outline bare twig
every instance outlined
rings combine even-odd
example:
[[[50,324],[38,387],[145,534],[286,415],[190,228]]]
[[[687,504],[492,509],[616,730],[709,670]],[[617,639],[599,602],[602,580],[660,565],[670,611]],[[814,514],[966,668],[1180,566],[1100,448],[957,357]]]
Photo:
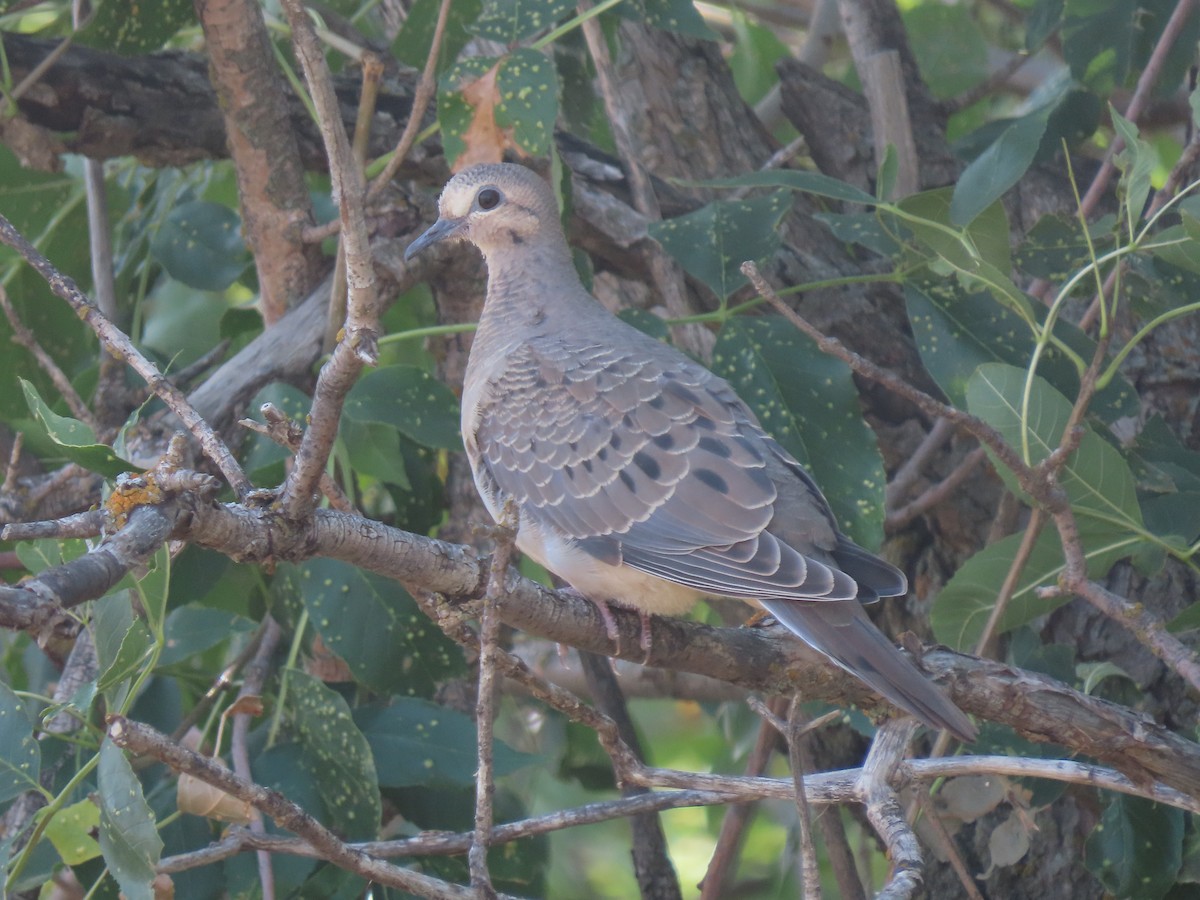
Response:
[[[268,613],[264,619],[262,637],[252,660],[246,668],[242,686],[238,695],[239,699],[260,696],[270,668],[270,660],[278,646],[282,633],[279,623]],[[251,762],[247,743],[252,717],[249,713],[240,712],[234,715],[230,752],[235,774],[247,782],[252,782]],[[256,853],[263,900],[274,900],[275,892],[274,874],[269,853],[261,850]],[[261,811],[253,808],[249,829],[259,835],[266,833]]]
[[[6,465],[3,481],[0,485],[0,493],[12,493],[16,488],[19,468],[24,439],[24,432],[17,432],[14,437]],[[4,296],[0,292],[0,297]]]
[[[982,447],[977,447],[968,453],[955,469],[941,481],[930,488],[899,509],[889,513],[885,518],[885,529],[897,530],[953,495],[987,457]]]
[[[888,509],[895,509],[907,494],[909,490],[919,478],[926,464],[935,453],[953,436],[954,428],[946,419],[938,418],[918,446],[895,472],[886,489],[886,500]]]
[[[641,161],[643,156],[637,144],[624,98],[618,86],[615,70],[600,21],[593,17],[584,21],[581,28],[596,70],[596,80],[605,108],[616,148],[629,182],[634,208],[650,222],[662,220],[661,210],[650,177]],[[651,242],[647,248],[649,270],[657,293],[670,316],[680,318],[690,315],[694,311],[689,306],[683,285],[682,271],[657,243]],[[702,331],[694,326],[682,326],[674,331],[677,343],[701,358],[706,358],[711,349]],[[582,15],[590,8],[590,0],[583,0],[577,8]]]
[[[1022,461],[999,433],[980,419],[941,402],[912,386],[896,375],[846,348],[842,342],[819,331],[784,302],[762,276],[754,262],[745,262],[740,269],[750,280],[758,293],[774,306],[789,321],[813,340],[821,351],[842,360],[855,372],[885,387],[908,400],[932,418],[943,417],[953,424],[964,428],[989,447],[1013,473],[1026,491],[1032,495],[1045,494],[1045,489],[1039,489],[1037,473]]]
[[[233,686],[235,675],[257,655],[259,647],[268,627],[278,627],[271,616],[266,616],[254,634],[250,637],[234,659],[223,669],[204,694],[180,721],[170,736],[170,740],[178,742],[183,739],[189,730],[206,715],[216,700]]]
[[[262,435],[293,452],[297,452],[302,444],[303,429],[272,403],[264,403],[260,409],[264,422],[248,419],[239,420],[239,424],[248,429]],[[329,501],[331,507],[340,511],[352,514],[356,512],[354,505],[328,471],[323,471],[319,480],[320,491]]]
[[[951,835],[929,799],[929,794],[922,789],[915,792],[916,803],[920,806],[924,819],[932,832],[944,855],[948,859],[960,882],[969,900],[985,900],[977,886]]]
[[[348,298],[345,330],[328,363],[322,367],[313,396],[310,423],[279,502],[287,515],[295,520],[312,512],[314,496],[336,434],[345,397],[365,365],[373,364],[377,357],[378,311],[374,273],[365,216],[365,186],[361,169],[356,165],[342,122],[327,63],[301,0],[283,0],[282,4],[292,30],[293,43],[313,99],[330,164],[331,179],[342,222],[342,245],[345,251]]]
[[[593,803],[519,821],[496,826],[493,831],[493,844],[500,844],[551,833],[556,831],[672,809],[739,803],[739,798],[721,793],[685,790],[643,794],[633,797]],[[160,872],[175,873],[221,861],[250,850],[260,849],[312,858],[320,858],[320,852],[304,840],[272,835],[262,838],[240,829],[233,829],[219,841],[199,850],[164,858],[157,867]],[[440,856],[467,854],[474,833],[430,832],[408,839],[351,844],[353,848],[377,857]]]
[[[986,656],[990,655],[990,646],[1009,603],[1016,589],[1018,581],[1033,550],[1045,522],[1044,513],[1036,507],[1031,513],[1021,542],[998,593],[994,606],[976,644],[975,655]]]
[[[488,868],[487,855],[493,825],[494,771],[494,728],[497,680],[496,675],[500,622],[496,609],[497,602],[503,593],[519,524],[519,513],[515,503],[510,500],[505,507],[502,519],[496,530],[496,547],[490,564],[479,629],[479,673],[476,703],[477,759],[474,837],[468,858],[472,886],[485,899],[495,895]]]
[[[1171,49],[1181,33],[1195,6],[1195,0],[1178,0],[1141,74],[1125,112],[1126,118],[1136,123],[1157,82]],[[1081,202],[1080,210],[1082,217],[1090,216],[1104,193],[1115,170],[1114,158],[1124,149],[1124,140],[1118,135],[1111,144],[1103,162]],[[1135,215],[1141,211],[1133,211]]]
[[[383,60],[374,52],[367,52],[361,57],[362,78],[352,148],[354,162],[359,171],[365,167],[372,122],[384,69]],[[339,240],[330,292],[330,298],[323,349],[323,353],[329,353],[336,344],[338,334],[345,320],[347,295],[345,247],[343,242]]]
[[[794,788],[794,802],[797,810],[803,895],[806,900],[821,900],[822,896],[819,867],[813,835],[811,810],[806,795],[804,781],[807,766],[805,762],[802,743],[802,737],[806,723],[801,704],[801,696],[797,693],[791,700],[788,715],[788,736],[789,758]]]
[[[728,895],[728,875],[739,855],[746,827],[754,808],[748,804],[732,805],[725,813],[709,864],[701,884],[701,900],[714,900]],[[777,726],[769,721],[763,721],[760,725],[756,740],[745,765],[745,775],[749,777],[761,777],[769,764],[778,735]],[[763,711],[773,718],[778,718],[766,705],[758,701]]]
[[[0,532],[0,539],[10,541],[26,541],[47,538],[61,539],[78,538],[90,538],[99,536],[103,531],[105,516],[104,510],[95,509],[76,514],[60,519],[49,521],[14,523],[7,525]]]
[[[184,424],[199,443],[206,456],[214,462],[240,498],[251,490],[251,484],[223,440],[214,432],[189,403],[186,397],[159,372],[156,366],[139,351],[132,341],[93,305],[71,278],[61,273],[20,234],[7,218],[0,215],[0,241],[14,248],[43,278],[55,294],[67,302],[113,354],[126,361],[151,389]]]
[[[436,73],[438,57],[443,39],[451,0],[441,0],[429,53],[414,94],[409,118],[388,163],[368,188],[367,199],[373,199],[389,183],[410,151],[420,130],[424,114],[436,91]]]
[[[343,842],[305,811],[278,792],[247,781],[208,757],[183,748],[149,726],[114,715],[108,723],[108,736],[118,746],[139,755],[148,755],[181,772],[185,772],[239,799],[244,800],[270,817],[280,826],[300,836],[318,851],[323,858],[338,866],[377,883],[396,887],[436,900],[470,900],[475,896],[472,891],[413,871],[383,862]]]
[[[868,818],[887,848],[891,863],[891,874],[877,897],[889,900],[908,900],[921,885],[923,862],[919,844],[905,817],[891,783],[900,767],[918,723],[910,718],[887,721],[877,733],[858,782]]]

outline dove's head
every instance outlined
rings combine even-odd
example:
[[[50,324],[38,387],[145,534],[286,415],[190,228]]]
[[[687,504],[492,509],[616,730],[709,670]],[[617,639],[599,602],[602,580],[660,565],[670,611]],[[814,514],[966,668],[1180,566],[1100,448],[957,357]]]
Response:
[[[408,260],[428,247],[446,240],[466,240],[474,244],[490,260],[498,253],[510,253],[519,247],[543,246],[548,240],[566,245],[559,226],[557,205],[550,185],[530,170],[514,164],[485,164],[469,168],[455,175],[446,185],[439,200],[439,217],[437,222],[410,244],[404,256]]]

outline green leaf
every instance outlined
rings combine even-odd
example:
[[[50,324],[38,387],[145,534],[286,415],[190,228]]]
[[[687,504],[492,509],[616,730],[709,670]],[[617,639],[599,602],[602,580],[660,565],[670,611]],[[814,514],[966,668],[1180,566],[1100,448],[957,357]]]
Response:
[[[1041,217],[1035,225],[1026,235],[1016,254],[1016,262],[1020,269],[1030,275],[1053,281],[1063,281],[1090,262],[1090,253],[1087,240],[1077,220],[1053,215],[1046,215]],[[1092,240],[1096,253],[1100,255],[1112,249],[1114,242],[1111,232],[1092,235]]]
[[[140,0],[136,4],[119,0],[104,0],[84,28],[74,36],[77,41],[86,45],[123,55],[134,55],[158,50],[185,25],[194,23],[196,15],[191,0]]]
[[[943,188],[908,196],[896,205],[909,216],[902,222],[916,240],[953,268],[959,277],[974,289],[981,285],[992,291],[1000,302],[1029,318],[1031,305],[1026,295],[1015,287],[1008,274],[1011,269],[1010,232],[1006,213],[1002,203],[995,202],[974,217],[969,225],[961,228],[951,220],[952,188]]]
[[[753,104],[762,99],[779,80],[774,65],[789,54],[788,47],[777,37],[774,31],[752,19],[744,12],[735,8],[730,8],[730,24],[734,34],[734,48],[729,57],[729,65],[740,95],[749,103]]]
[[[1024,535],[1019,532],[992,543],[964,562],[934,599],[930,614],[930,622],[937,640],[961,652],[973,652],[995,605],[999,586],[1004,583]],[[1055,585],[1064,568],[1062,548],[1055,529],[1048,527],[1043,529],[1035,543],[1007,606],[998,623],[997,634],[1002,634],[1060,607],[1072,598],[1061,595],[1045,598],[1036,595],[1037,588]],[[1080,533],[1089,575],[1101,578],[1120,559],[1128,556],[1140,542],[1137,538],[1100,523],[1085,521],[1080,523]]]
[[[1060,444],[1071,410],[1071,403],[1043,379],[1035,377],[1030,389],[1027,424],[1022,422],[1021,412],[1027,376],[1024,370],[1004,364],[990,363],[980,366],[968,381],[965,400],[970,411],[997,429],[1020,455],[1023,431],[1028,436],[1029,463],[1037,465]],[[1104,522],[1119,529],[1141,529],[1142,518],[1131,470],[1118,450],[1087,427],[1078,448],[1060,472],[1059,480],[1078,516]],[[1014,490],[1020,490],[1004,467],[997,462],[998,472]]]
[[[251,634],[257,627],[253,621],[236,613],[194,604],[190,604],[173,609],[165,621],[165,643],[158,660],[158,668],[169,667],[213,647],[234,636]]]
[[[393,581],[370,575],[355,566],[329,559],[316,558],[289,569],[289,577],[294,577],[306,610],[328,648],[345,660],[357,681],[382,693],[430,693],[436,684],[462,671],[461,652],[428,621],[408,594]]]
[[[1137,126],[1122,116],[1110,104],[1110,111],[1115,129],[1125,143],[1124,147],[1114,161],[1123,174],[1119,186],[1123,191],[1128,218],[1135,224],[1140,218],[1152,186],[1151,177],[1157,164],[1157,155],[1149,144],[1139,139]]]
[[[90,799],[85,799],[60,809],[46,826],[45,834],[67,866],[75,866],[101,855],[100,846],[91,833],[100,826],[100,808]]]
[[[1029,364],[1035,346],[1032,331],[1025,321],[980,290],[972,291],[958,281],[949,281],[930,276],[915,276],[904,284],[904,293],[909,318],[923,363],[940,387],[958,407],[964,404],[967,379],[983,362],[1000,362],[1019,367]],[[1090,410],[1108,422],[1138,413],[1137,390],[1120,374],[1094,397]],[[1076,396],[1080,385],[1079,372],[1071,359],[1053,344],[1042,353],[1038,371],[1049,383],[1067,396]],[[1084,360],[1095,353],[1095,343],[1070,322],[1057,321],[1054,334]],[[1042,323],[1046,311],[1033,309],[1034,323]]]
[[[113,477],[137,467],[117,456],[111,447],[98,443],[94,433],[88,425],[76,419],[58,415],[46,404],[32,383],[20,377],[20,382],[29,410],[48,438],[62,450],[62,455],[87,469],[108,477]]]
[[[817,213],[812,217],[827,225],[837,238],[847,243],[858,244],[884,256],[894,256],[900,252],[901,247],[894,236],[885,229],[877,216],[872,213]]]
[[[346,457],[358,477],[365,476],[398,486],[404,490],[411,490],[411,484],[408,477],[404,457],[400,448],[400,436],[394,427],[373,423],[360,423],[343,416],[339,426],[339,433]]]
[[[144,798],[141,785],[121,750],[106,737],[99,751],[98,781],[100,810],[99,842],[105,862],[128,900],[154,900],[152,884],[163,845],[156,828],[154,817]]]
[[[478,36],[508,46],[516,44],[551,28],[565,13],[573,8],[574,4],[568,0],[485,0],[481,14],[467,29]],[[540,56],[545,57],[535,51],[528,51]]]
[[[669,337],[669,329],[665,321],[659,316],[647,311],[636,308],[628,307],[620,310],[617,315],[623,321],[637,328],[644,333],[660,341],[667,341]]]
[[[438,120],[442,130],[444,151],[447,161],[451,164],[467,149],[464,138],[473,120],[475,109],[462,95],[465,87],[485,74],[497,63],[498,57],[466,57],[455,65],[439,80],[437,100]]]
[[[1184,831],[1184,814],[1182,810],[1123,794],[1112,795],[1100,822],[1087,839],[1085,865],[1112,894],[1119,898],[1136,898],[1140,900],[1155,900],[1164,896],[1171,887],[1181,866]]]
[[[153,641],[145,624],[134,616],[128,592],[122,590],[111,593],[95,602],[93,609],[93,625],[100,675],[97,682],[97,688],[105,693],[111,709],[121,708],[128,688],[127,680],[140,668]]]
[[[840,527],[865,547],[878,546],[882,538],[885,478],[876,440],[863,418],[856,389],[849,369],[841,362],[819,351],[808,338],[779,317],[734,317],[720,331],[713,351],[712,370],[726,379],[754,411],[765,429],[809,470],[830,499]]]
[[[902,12],[905,30],[925,82],[939,99],[954,98],[988,78],[989,48],[977,22],[975,12],[965,6],[932,3],[910,6]]]
[[[379,766],[380,785],[394,788],[418,785],[468,787],[474,783],[477,764],[477,731],[472,718],[454,710],[418,698],[400,698],[386,706],[367,706],[354,711],[355,720],[371,746],[375,759],[383,761]],[[537,761],[537,757],[519,752],[497,740],[494,747],[494,759],[497,775],[504,775]]]
[[[526,154],[536,156],[544,154],[551,146],[554,126],[558,112],[559,80],[553,58],[532,49],[519,49],[507,55],[498,71],[496,85],[499,98],[495,108],[496,123],[502,128],[511,129],[513,140]]]
[[[950,207],[950,222],[964,227],[996,201],[1023,176],[1035,159],[1053,107],[1046,106],[1038,110],[1015,120],[988,149],[981,154],[964,170],[954,189]]]
[[[1064,10],[1065,0],[1036,0],[1026,22],[1025,49],[1028,53],[1032,54],[1042,47],[1046,40],[1059,28]]]
[[[412,366],[386,366],[370,372],[351,389],[346,401],[344,416],[355,422],[384,424],[394,428],[422,446],[460,451],[462,447],[459,425],[459,404],[452,391],[423,370]]]
[[[89,235],[82,181],[63,174],[49,175],[24,168],[8,148],[0,145],[0,210],[22,233],[30,237],[37,248],[65,274],[86,285],[90,280]],[[0,246],[0,277],[19,317],[68,376],[95,364],[97,339],[66,302],[53,295],[45,281],[11,249]],[[0,316],[0,417],[9,422],[25,415],[26,405],[21,392],[16,387],[18,376],[30,380],[45,394],[55,387],[27,350],[11,343],[12,330],[5,316]]]
[[[762,197],[739,201],[715,201],[696,211],[673,219],[649,223],[649,233],[690,275],[705,283],[722,301],[748,281],[739,268],[746,261],[763,259],[773,254],[780,244],[777,226],[790,207],[791,198],[784,190]]]
[[[20,698],[4,683],[0,681],[0,803],[4,803],[29,790],[40,790],[39,778],[41,757],[39,743],[33,738],[33,725]]]
[[[170,555],[168,547],[165,543],[156,552],[143,575],[136,580],[136,589],[151,632],[157,634],[163,625],[169,593],[170,579]]]
[[[820,173],[777,169],[750,173],[730,178],[722,178],[686,183],[690,185],[719,188],[768,187],[781,188],[847,202],[875,206],[876,198],[855,186]]]
[[[241,236],[239,215],[226,205],[205,201],[189,201],[178,206],[169,213],[151,243],[151,253],[172,277],[195,289],[209,291],[222,291],[235,282],[245,269],[250,258]]]
[[[47,569],[63,564],[84,555],[88,550],[86,542],[80,539],[59,540],[55,539],[41,539],[33,541],[19,543],[16,548],[17,556],[24,567],[32,574],[39,574]]]
[[[346,701],[337,693],[306,673],[294,669],[287,672],[291,720],[301,740],[307,765],[310,767],[329,815],[328,825],[346,840],[367,840],[377,836],[382,812],[375,765],[369,745],[353,721]]]
[[[431,46],[441,0],[416,0],[410,8],[400,31],[392,45],[393,56],[400,62],[418,71],[424,67]],[[450,6],[438,58],[437,75],[442,74],[453,66],[461,50],[471,38],[468,28],[478,17],[482,8],[481,0],[456,0]]]
[[[640,0],[646,23],[654,27],[703,40],[719,40],[720,36],[709,28],[691,0]]]

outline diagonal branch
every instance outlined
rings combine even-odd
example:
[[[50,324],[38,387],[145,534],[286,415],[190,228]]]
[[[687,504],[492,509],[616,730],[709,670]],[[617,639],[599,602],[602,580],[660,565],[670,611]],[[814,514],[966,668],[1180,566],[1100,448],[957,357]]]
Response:
[[[69,304],[111,353],[124,360],[143,378],[153,393],[169,407],[197,440],[206,456],[214,462],[240,498],[250,491],[251,485],[228,447],[195,410],[181,391],[165,378],[154,364],[139,351],[132,341],[87,298],[72,279],[62,273],[41,254],[4,216],[0,215],[0,241],[15,249],[42,277],[54,293]]]

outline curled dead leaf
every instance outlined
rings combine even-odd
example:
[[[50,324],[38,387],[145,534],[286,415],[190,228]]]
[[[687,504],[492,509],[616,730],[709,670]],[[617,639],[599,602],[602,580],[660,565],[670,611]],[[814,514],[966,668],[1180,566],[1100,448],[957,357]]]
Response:
[[[248,824],[253,816],[250,804],[233,796],[218,788],[208,784],[189,774],[184,773],[179,776],[177,787],[177,806],[180,811],[220,821],[236,824]],[[217,763],[225,767],[221,760],[213,759]]]

